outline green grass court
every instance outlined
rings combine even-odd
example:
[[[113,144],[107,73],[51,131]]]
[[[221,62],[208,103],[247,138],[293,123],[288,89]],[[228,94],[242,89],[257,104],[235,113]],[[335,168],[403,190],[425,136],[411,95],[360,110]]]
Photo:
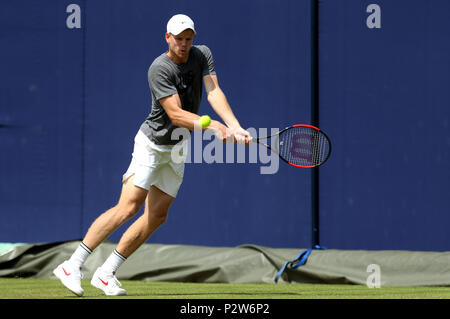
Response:
[[[118,297],[107,297],[99,290],[91,286],[88,280],[83,280],[82,284],[85,294],[80,298],[95,299],[123,298],[142,299],[450,299],[450,287],[391,287],[371,288],[361,285],[311,284],[238,284],[200,283],[158,282],[132,281],[120,281],[129,295]],[[0,278],[0,299],[66,299],[79,298],[66,289],[58,280],[47,279],[19,278]]]

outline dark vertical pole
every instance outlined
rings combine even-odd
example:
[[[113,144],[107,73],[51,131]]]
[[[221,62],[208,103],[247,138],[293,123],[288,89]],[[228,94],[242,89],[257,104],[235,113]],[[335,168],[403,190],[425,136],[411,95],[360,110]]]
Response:
[[[81,181],[80,204],[81,208],[80,229],[81,239],[84,235],[83,226],[84,221],[85,197],[84,189],[85,185],[85,147],[86,137],[85,139],[86,129],[86,74],[86,34],[87,30],[86,26],[86,22],[87,1],[85,0],[82,2],[81,13],[82,11],[81,18],[82,44],[82,96],[81,129],[81,168],[80,166],[81,174]]]
[[[318,27],[319,23],[318,4],[319,0],[310,0],[311,10],[311,58],[311,121],[312,125],[319,127],[319,97],[318,68],[319,68],[318,61],[318,52],[319,48],[318,43]],[[319,168],[313,168],[311,172],[311,190],[312,234],[312,246],[319,245]]]

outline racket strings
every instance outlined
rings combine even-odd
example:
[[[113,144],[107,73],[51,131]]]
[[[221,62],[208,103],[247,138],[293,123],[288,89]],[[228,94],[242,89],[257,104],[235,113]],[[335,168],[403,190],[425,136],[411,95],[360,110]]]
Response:
[[[279,144],[279,153],[284,159],[293,164],[303,166],[315,166],[320,164],[328,158],[330,146],[328,138],[318,130],[308,127],[293,127],[287,130],[280,135]]]

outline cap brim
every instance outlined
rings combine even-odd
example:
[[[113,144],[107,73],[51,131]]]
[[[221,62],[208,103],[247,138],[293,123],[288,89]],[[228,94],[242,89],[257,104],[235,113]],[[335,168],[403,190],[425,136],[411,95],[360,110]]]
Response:
[[[184,31],[189,29],[193,31],[195,35],[196,33],[195,29],[194,29],[190,27],[185,27],[187,28],[183,28],[176,30],[169,31],[169,33],[174,34],[172,35],[177,35],[183,32]]]

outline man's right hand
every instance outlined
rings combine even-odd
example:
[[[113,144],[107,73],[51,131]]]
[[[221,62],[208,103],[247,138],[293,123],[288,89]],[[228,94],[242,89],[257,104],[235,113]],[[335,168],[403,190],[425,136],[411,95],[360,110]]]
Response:
[[[229,128],[223,124],[217,121],[212,120],[208,128],[212,130],[217,138],[223,142],[232,142],[249,145],[250,140],[250,134],[246,131],[241,128],[235,129]]]

